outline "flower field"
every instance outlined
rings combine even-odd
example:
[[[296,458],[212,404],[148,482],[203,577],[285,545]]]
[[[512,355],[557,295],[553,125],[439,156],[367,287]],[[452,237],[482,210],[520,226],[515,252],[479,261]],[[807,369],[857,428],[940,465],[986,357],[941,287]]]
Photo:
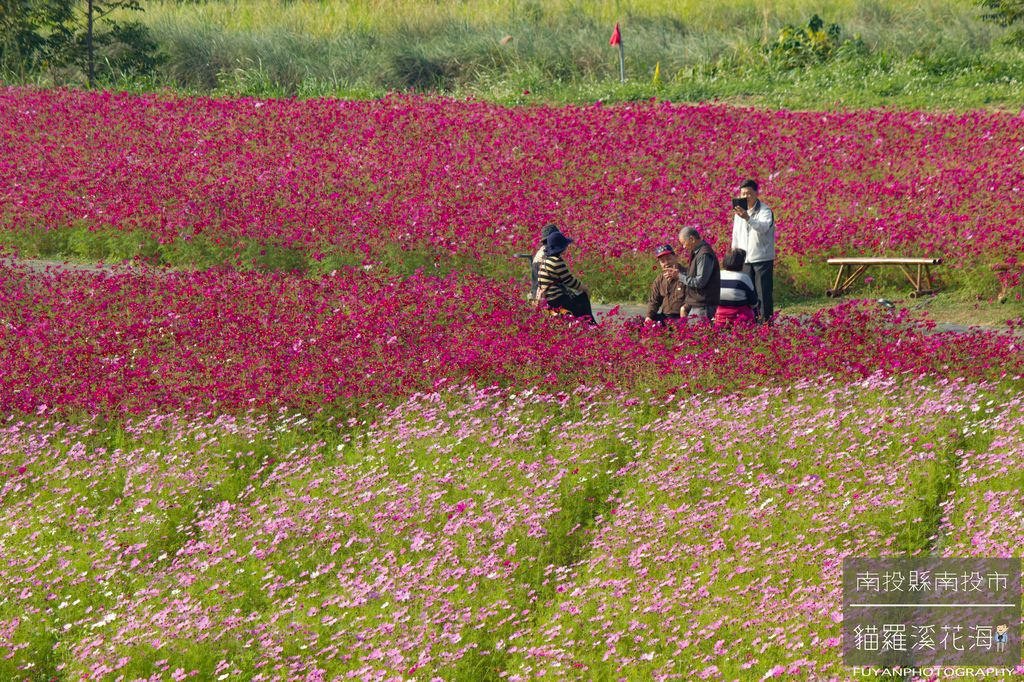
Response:
[[[1005,114],[797,113],[665,104],[505,109],[479,102],[392,97],[377,102],[216,100],[8,88],[0,94],[0,242],[27,255],[62,254],[193,267],[80,269],[0,262],[0,680],[544,680],[848,679],[842,659],[842,560],[849,556],[1019,556],[1024,542],[1024,417],[1022,324],[953,333],[906,311],[855,300],[757,327],[652,326],[615,316],[595,327],[552,317],[524,305],[521,267],[509,254],[532,248],[539,226],[553,219],[576,239],[573,268],[609,295],[631,291],[650,276],[649,248],[692,221],[724,243],[728,197],[739,178],[755,176],[779,217],[780,279],[818,281],[827,254],[922,252],[949,258],[953,278],[977,283],[1020,242],[1020,219],[1004,210],[1022,188],[1020,118]]]
[[[586,329],[537,313],[523,304],[512,285],[489,282],[478,277],[378,276],[354,268],[316,279],[291,274],[223,271],[39,272],[16,266],[0,266],[0,331],[6,366],[0,381],[1,404],[26,412],[120,414],[184,408],[236,410],[279,405],[304,410],[387,401],[457,383],[566,389],[582,384],[629,390],[720,391],[824,375],[855,379],[878,373],[1012,381],[1024,374],[1021,337],[992,331],[937,333],[905,312],[889,313],[856,300],[800,320],[791,317],[774,326],[723,331],[704,327],[660,328],[624,323]]]
[[[738,330],[571,324],[524,309],[508,286],[468,276],[394,278],[353,267],[325,277],[223,270],[82,272],[5,266],[0,272],[0,336],[5,364],[0,393],[9,415],[0,429],[0,565],[8,592],[0,602],[0,679],[743,679],[767,675],[841,679],[839,568],[844,555],[1014,555],[1021,545],[1021,482],[1013,459],[1024,445],[1020,393],[1024,364],[1019,335],[989,331],[940,333],[906,315],[852,302],[801,320]],[[1000,524],[987,522],[993,504],[1001,509]]]
[[[992,383],[891,379],[879,373],[851,383],[826,379],[728,396],[683,395],[643,400],[582,387],[568,392],[461,387],[416,395],[365,420],[311,419],[282,411],[225,416],[156,413],[120,424],[39,417],[11,418],[0,430],[3,529],[0,568],[8,591],[0,605],[0,672],[4,678],[71,679],[676,679],[845,678],[839,638],[841,560],[845,555],[1012,553],[1024,542],[1019,472],[1013,459],[1024,446],[1021,398]],[[1002,524],[977,524],[998,503]]]
[[[369,102],[183,98],[9,88],[0,92],[0,180],[3,202],[0,226],[5,241],[27,251],[111,258],[141,255],[174,264],[248,263],[279,268],[374,263],[405,274],[417,268],[472,269],[489,276],[519,274],[509,254],[533,248],[540,226],[553,220],[578,241],[572,254],[597,291],[617,300],[639,299],[651,267],[648,254],[653,244],[674,238],[681,224],[700,225],[722,249],[730,228],[729,198],[742,178],[759,178],[763,197],[777,213],[779,253],[789,287],[821,284],[824,255],[893,254],[938,256],[976,280],[992,264],[1014,256],[1021,232],[1020,218],[1010,207],[1019,202],[1024,180],[1019,160],[1024,138],[1019,116],[996,113],[934,114],[915,112],[778,112],[711,105],[681,106],[651,102],[614,106],[504,108],[483,102],[399,97]]]

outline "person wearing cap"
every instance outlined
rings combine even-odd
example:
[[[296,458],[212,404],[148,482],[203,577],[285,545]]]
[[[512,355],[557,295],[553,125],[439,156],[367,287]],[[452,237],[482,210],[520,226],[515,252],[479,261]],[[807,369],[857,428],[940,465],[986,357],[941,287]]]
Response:
[[[679,280],[686,288],[683,305],[683,312],[687,317],[701,319],[709,321],[714,318],[720,297],[720,267],[717,257],[711,247],[702,238],[697,228],[690,226],[680,230],[679,239],[685,249],[691,256],[685,273],[680,272]]]
[[[722,260],[720,300],[714,319],[715,327],[729,327],[736,321],[754,322],[758,299],[749,276],[743,272],[745,253],[742,249],[732,249]]]
[[[670,244],[663,244],[656,247],[654,254],[660,264],[660,272],[652,284],[648,299],[647,306],[646,320],[650,322],[663,322],[668,319],[679,319],[685,293],[685,288],[679,280],[681,271],[675,251]]]
[[[560,232],[559,228],[551,222],[542,228],[541,232],[540,245],[531,262],[531,275],[532,285],[530,299],[535,302],[538,301],[539,275],[540,264],[545,254],[547,238],[554,232]]]
[[[739,187],[740,199],[746,199],[747,208],[734,206],[732,238],[731,249],[743,249],[746,253],[746,260],[743,270],[751,279],[758,297],[760,308],[758,315],[758,321],[769,321],[773,314],[773,277],[775,253],[775,225],[773,211],[759,199],[758,185],[755,180],[747,179]]]
[[[562,255],[572,240],[557,230],[547,235],[545,253],[540,263],[538,274],[538,304],[544,300],[549,308],[564,309],[574,316],[589,318],[590,323],[595,323],[588,290],[579,280],[570,273]]]

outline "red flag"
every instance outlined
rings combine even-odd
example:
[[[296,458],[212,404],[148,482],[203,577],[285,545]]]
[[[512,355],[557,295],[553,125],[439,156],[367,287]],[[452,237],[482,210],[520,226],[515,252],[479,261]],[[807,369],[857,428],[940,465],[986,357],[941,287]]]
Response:
[[[609,41],[609,45],[621,45],[621,37],[619,25],[620,24],[616,23],[614,30]]]

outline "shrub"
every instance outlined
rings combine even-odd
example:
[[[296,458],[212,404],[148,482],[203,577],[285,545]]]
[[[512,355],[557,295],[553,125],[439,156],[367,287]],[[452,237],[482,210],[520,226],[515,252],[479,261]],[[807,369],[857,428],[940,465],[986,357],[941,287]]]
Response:
[[[791,24],[783,27],[779,32],[775,41],[765,47],[770,62],[785,68],[800,68],[816,62],[824,62],[834,57],[836,53],[843,43],[840,39],[842,30],[837,23],[826,24],[816,13],[803,28]]]

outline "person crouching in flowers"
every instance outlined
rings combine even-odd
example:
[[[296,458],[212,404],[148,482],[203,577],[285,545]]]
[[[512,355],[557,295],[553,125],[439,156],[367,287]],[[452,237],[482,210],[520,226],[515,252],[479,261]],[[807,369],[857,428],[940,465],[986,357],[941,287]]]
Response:
[[[595,323],[588,290],[579,280],[570,273],[562,255],[568,246],[573,240],[565,236],[559,231],[554,231],[547,236],[544,256],[540,263],[538,274],[538,305],[545,303],[551,309],[563,309],[573,316],[587,318],[591,324]]]
[[[540,264],[544,257],[546,249],[547,238],[555,232],[560,232],[559,228],[553,224],[547,224],[542,229],[540,237],[540,245],[531,262],[531,289],[530,300],[536,303],[540,298],[538,294],[539,284],[539,272]]]
[[[752,280],[743,270],[746,254],[745,250],[737,248],[732,250],[723,258],[722,265],[719,303],[714,320],[715,327],[731,326],[735,321],[755,322],[755,310],[758,300]]]
[[[659,263],[660,271],[652,283],[647,302],[646,321],[661,323],[667,320],[679,320],[685,294],[685,288],[679,280],[681,269],[674,249],[668,244],[663,244],[656,247],[654,254]]]

